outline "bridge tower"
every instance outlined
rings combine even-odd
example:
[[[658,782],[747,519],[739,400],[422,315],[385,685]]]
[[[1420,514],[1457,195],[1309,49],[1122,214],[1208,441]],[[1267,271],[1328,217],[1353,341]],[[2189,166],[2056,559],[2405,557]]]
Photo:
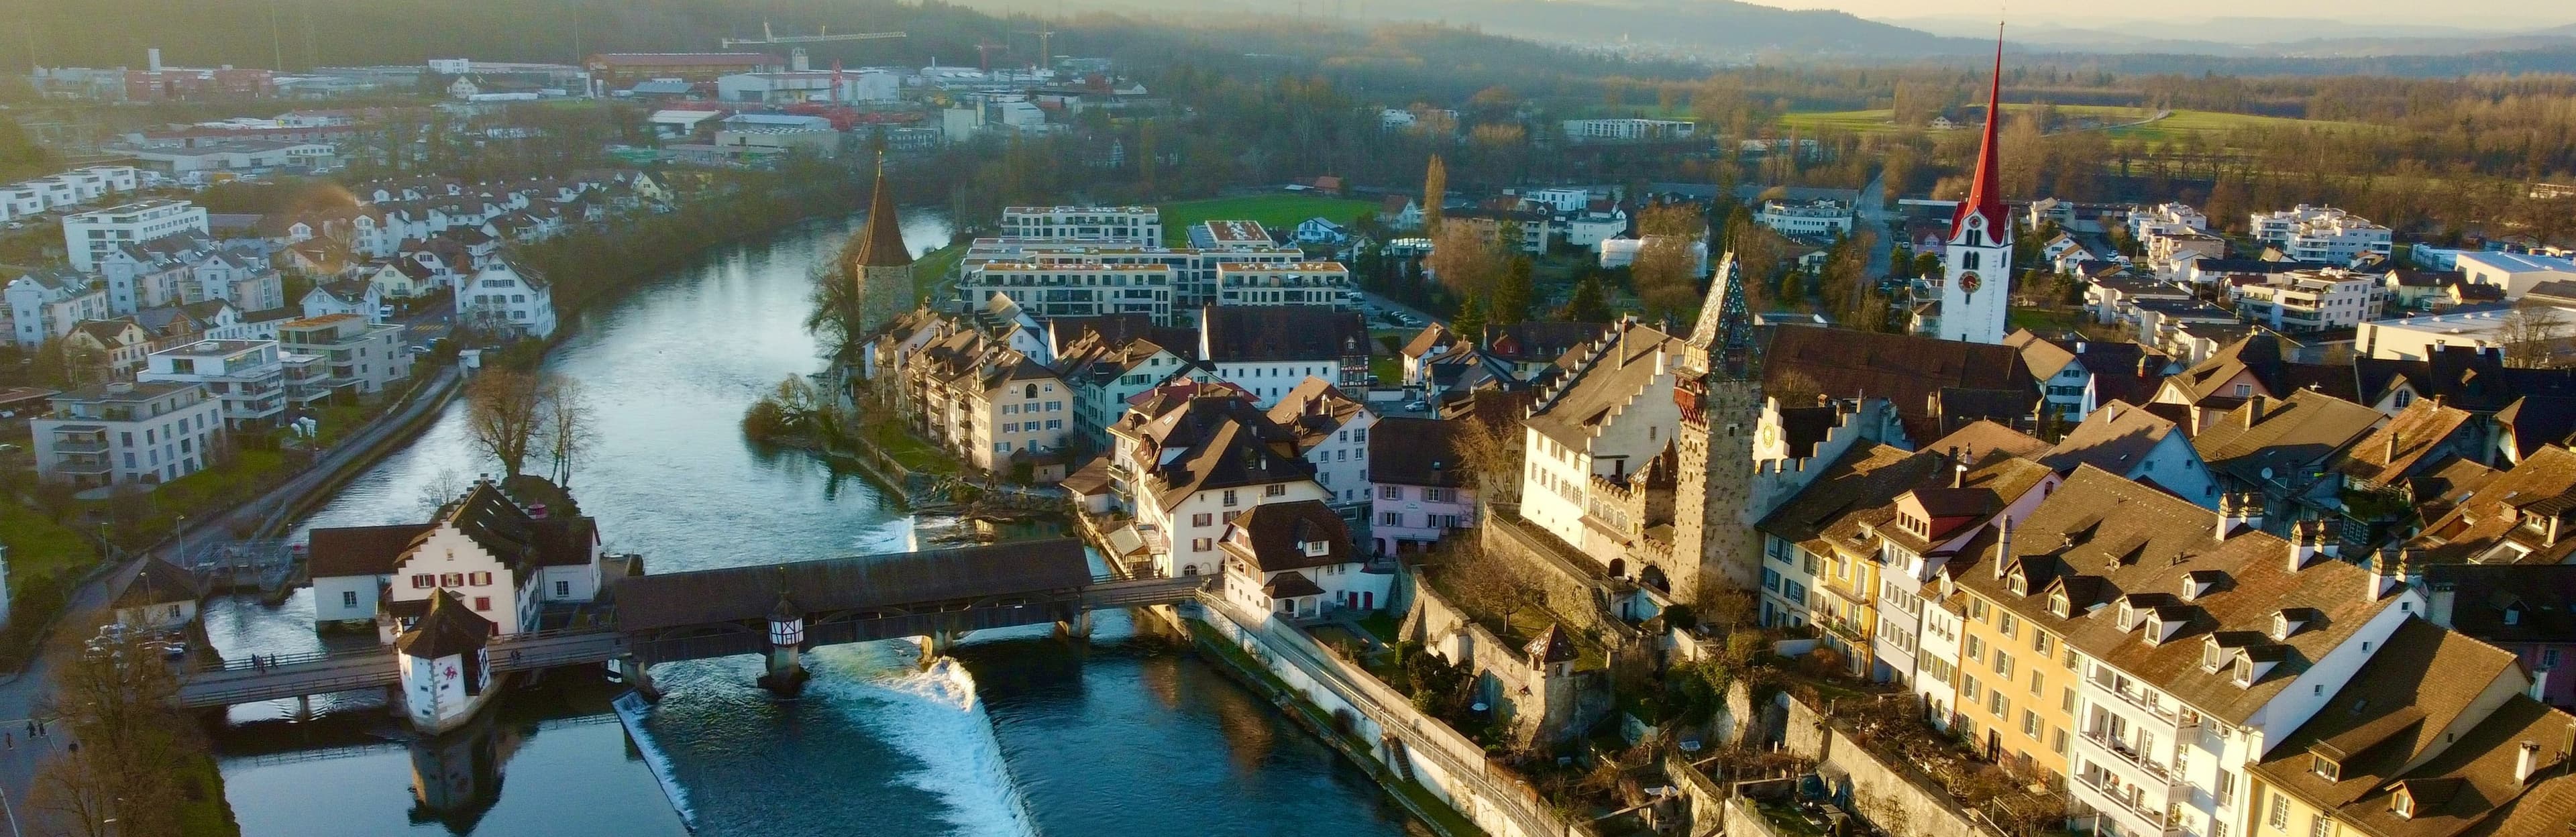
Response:
[[[811,675],[801,664],[800,648],[805,639],[803,615],[783,592],[777,606],[768,618],[770,649],[766,656],[767,671],[759,680],[762,686],[782,695],[793,695]]]

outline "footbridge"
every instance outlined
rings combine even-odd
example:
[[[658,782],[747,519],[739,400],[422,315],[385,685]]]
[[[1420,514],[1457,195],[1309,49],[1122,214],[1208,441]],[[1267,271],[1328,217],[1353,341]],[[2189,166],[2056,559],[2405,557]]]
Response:
[[[804,679],[800,653],[824,645],[921,637],[935,654],[971,631],[1054,623],[1085,634],[1091,610],[1177,604],[1195,598],[1208,577],[1117,579],[1093,575],[1079,540],[1052,539],[941,550],[808,561],[622,578],[612,583],[606,620],[599,626],[516,634],[495,639],[485,648],[486,663],[494,674],[616,662],[628,681],[651,694],[648,666],[657,663],[749,654],[768,656],[767,686],[791,690]],[[390,647],[283,657],[255,667],[245,661],[181,672],[177,701],[185,707],[202,708],[398,685],[399,661]]]

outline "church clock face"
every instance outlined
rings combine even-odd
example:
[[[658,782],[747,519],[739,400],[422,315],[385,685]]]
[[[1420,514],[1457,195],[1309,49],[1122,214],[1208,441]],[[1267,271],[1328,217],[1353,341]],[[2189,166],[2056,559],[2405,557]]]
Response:
[[[1981,286],[1981,279],[1975,272],[1967,272],[1962,274],[1959,281],[1960,287],[1964,292],[1973,293],[1979,290]]]

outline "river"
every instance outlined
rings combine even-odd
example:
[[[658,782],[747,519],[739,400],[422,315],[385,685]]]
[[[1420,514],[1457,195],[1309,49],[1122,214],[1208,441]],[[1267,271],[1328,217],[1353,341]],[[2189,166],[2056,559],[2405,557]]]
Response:
[[[371,694],[236,706],[215,738],[228,800],[247,835],[455,834],[569,837],[688,834],[656,775],[668,775],[700,835],[1397,835],[1422,831],[1362,773],[1169,639],[1138,631],[1123,613],[1102,613],[1091,643],[1067,643],[1042,628],[974,635],[954,652],[966,673],[944,677],[922,672],[911,646],[892,642],[825,648],[807,658],[816,675],[799,699],[776,700],[753,684],[759,664],[750,657],[660,665],[654,675],[667,697],[648,712],[644,740],[631,740],[605,704],[614,687],[588,672],[553,672],[469,732],[410,744]],[[758,393],[817,365],[815,342],[802,329],[811,274],[858,224],[855,219],[808,224],[755,244],[724,248],[567,322],[576,332],[549,355],[547,369],[582,382],[596,414],[595,455],[575,474],[572,490],[613,551],[640,552],[655,572],[911,550],[922,537],[914,521],[888,507],[875,485],[800,453],[755,450],[739,437],[737,419]],[[468,448],[460,404],[414,442],[359,478],[303,526],[369,525],[415,520],[485,469]],[[274,608],[231,598],[207,606],[207,630],[226,656],[316,650],[309,589]],[[903,227],[917,253],[948,239],[945,222],[916,212]]]

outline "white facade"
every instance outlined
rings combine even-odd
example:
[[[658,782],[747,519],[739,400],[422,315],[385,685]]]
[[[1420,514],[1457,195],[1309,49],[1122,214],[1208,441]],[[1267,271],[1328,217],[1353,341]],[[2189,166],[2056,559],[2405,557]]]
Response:
[[[2468,282],[2503,288],[2507,299],[2519,300],[2534,287],[2544,282],[2576,280],[2576,260],[2559,257],[2519,254],[2479,252],[2458,254],[2453,261]]]
[[[2127,222],[2132,240],[2143,242],[2152,235],[2185,231],[2206,232],[2208,219],[2202,212],[2186,204],[2175,202],[2132,209]]]
[[[380,393],[410,376],[413,357],[402,344],[403,327],[390,325],[372,325],[357,315],[340,314],[289,321],[278,326],[280,350],[320,356],[328,375],[320,382],[334,388],[346,386],[362,394]]]
[[[1158,208],[1149,206],[1108,207],[1104,206],[1017,206],[1002,208],[999,224],[1000,233],[1007,237],[1049,241],[1083,241],[1156,246],[1164,241],[1164,231]]]
[[[2274,274],[2263,284],[2231,285],[2230,289],[2240,317],[2278,331],[2292,332],[2321,330],[2355,326],[2379,316],[2387,293],[2374,276],[2358,275],[2335,267],[2319,270]]]
[[[1756,223],[1787,235],[1818,237],[1833,237],[1850,234],[1855,222],[1854,209],[1846,203],[1828,198],[1805,202],[1778,200],[1764,201],[1754,217]]]
[[[1987,230],[1984,212],[1963,212],[1963,229],[1955,230],[1943,256],[1944,273],[1939,282],[1938,297],[1940,304],[1937,335],[1940,339],[1992,344],[2002,343],[2006,331],[2014,235],[2012,229]]]
[[[207,340],[151,353],[137,379],[144,382],[203,383],[214,398],[221,402],[226,425],[235,429],[272,424],[285,412],[286,398],[285,368],[275,341]]]
[[[220,404],[202,385],[177,383],[111,383],[98,388],[54,397],[52,414],[31,421],[38,472],[41,479],[84,486],[164,482],[200,471],[210,462],[210,448],[220,442],[224,427]]]
[[[79,321],[110,317],[110,299],[107,289],[88,276],[56,269],[22,276],[10,281],[0,295],[6,299],[12,340],[22,349],[33,349],[49,341],[68,335]]]
[[[472,654],[452,654],[434,659],[427,659],[406,654],[398,654],[406,716],[419,730],[432,731],[449,729],[470,718],[495,691],[486,656],[478,651]]]
[[[1173,268],[1162,264],[1116,264],[989,262],[964,271],[957,281],[957,298],[980,310],[996,296],[1009,298],[1024,311],[1038,317],[1097,316],[1121,313],[1145,314],[1158,323],[1170,324],[1174,318]]]
[[[2512,337],[2506,326],[2513,311],[2490,309],[2469,312],[2434,314],[2361,323],[2353,347],[2358,355],[2375,358],[2414,360],[2428,359],[2435,350],[2444,347],[2500,348],[2512,353]],[[2550,306],[2562,321],[2576,322],[2576,307]]]
[[[1217,269],[1224,264],[1295,264],[1309,260],[1301,249],[1266,244],[1207,248],[1101,244],[1092,242],[1031,240],[1016,238],[980,238],[971,243],[960,267],[961,286],[984,264],[999,262],[1050,265],[1163,265],[1172,269],[1171,309],[1175,318],[1193,318],[1200,307],[1217,303]]]
[[[1220,264],[1217,269],[1218,305],[1227,307],[1295,305],[1302,306],[1327,306],[1347,310],[1357,307],[1349,295],[1355,290],[1348,269],[1339,262],[1301,262],[1289,263]]]
[[[75,269],[85,272],[96,272],[98,260],[124,244],[147,241],[185,233],[207,234],[209,230],[206,210],[189,202],[173,200],[148,200],[79,213],[63,218],[63,231],[70,262]]]
[[[2251,214],[2253,238],[2278,248],[2292,260],[2347,265],[2367,254],[2386,256],[2392,252],[2392,234],[2389,229],[2332,207],[2318,207],[2301,204],[2290,210]]]
[[[1690,139],[1696,134],[1696,123],[1687,121],[1632,118],[1564,120],[1561,124],[1563,132],[1570,142],[1601,141],[1664,141]]]
[[[539,340],[549,339],[558,326],[548,283],[505,262],[495,262],[476,272],[459,290],[455,299],[460,322],[470,326],[500,331],[512,331]]]

